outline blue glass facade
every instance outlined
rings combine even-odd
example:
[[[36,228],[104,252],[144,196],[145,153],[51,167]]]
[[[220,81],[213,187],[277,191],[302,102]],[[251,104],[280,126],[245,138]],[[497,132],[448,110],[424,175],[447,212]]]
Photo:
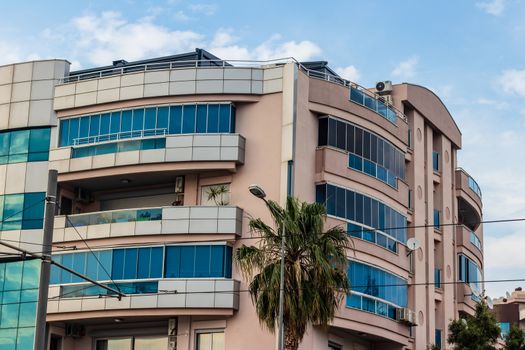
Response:
[[[397,189],[397,178],[405,179],[405,156],[403,152],[389,142],[375,134],[348,122],[329,117],[319,117],[318,140],[318,146],[330,146],[349,152],[348,167],[374,177],[383,182]]]
[[[97,259],[89,252],[83,252],[54,255],[55,260],[72,269],[96,280],[107,281],[111,279],[115,281],[124,280],[156,279],[165,278],[231,278],[232,268],[232,248],[224,245],[182,245],[178,246],[163,246],[117,249],[96,251]],[[80,278],[53,266],[51,273],[51,284],[63,284],[83,282]],[[98,263],[97,258],[102,263]]]
[[[43,226],[44,206],[45,192],[35,192],[31,193],[12,194],[0,196],[0,226],[1,230],[41,229]]]
[[[1,302],[0,321],[0,349],[17,350],[24,350],[33,349],[34,343],[37,303],[41,261],[39,260],[26,260],[23,261],[0,263],[0,298]]]
[[[458,280],[469,284],[473,291],[482,292],[482,283],[483,277],[480,269],[476,263],[464,255],[460,254],[458,256]]]
[[[475,180],[471,177],[469,175],[468,180],[468,184],[470,189],[472,189],[481,199],[482,195],[481,190],[479,186]]]
[[[406,280],[378,268],[355,261],[350,261],[348,269],[348,276],[352,293],[346,297],[346,307],[354,308],[378,314],[392,319],[396,319],[396,307],[407,307],[408,299],[408,288]]]
[[[50,140],[50,128],[34,128],[29,129],[0,132],[0,164],[41,161],[47,161],[49,156]]]
[[[352,236],[366,240],[384,247],[392,251],[397,251],[396,240],[405,243],[406,241],[406,217],[383,203],[375,199],[354,191],[330,184],[320,184],[316,186],[316,202],[325,204],[328,214],[333,215],[351,221],[348,226],[348,231]]]
[[[361,105],[373,110],[384,118],[390,121],[391,123],[396,124],[397,120],[397,114],[395,110],[390,106],[386,103],[371,96],[354,87],[350,87],[350,100]]]
[[[59,141],[59,146],[69,146],[119,140],[129,138],[155,136],[171,134],[208,133],[235,133],[235,105],[228,103],[210,103],[208,104],[191,104],[164,106],[156,106],[110,111],[104,113],[64,119],[60,120]]]

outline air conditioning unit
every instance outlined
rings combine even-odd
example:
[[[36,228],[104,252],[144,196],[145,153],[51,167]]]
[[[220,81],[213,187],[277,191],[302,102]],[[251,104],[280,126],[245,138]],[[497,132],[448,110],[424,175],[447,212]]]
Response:
[[[412,326],[413,325],[417,325],[416,314],[415,312],[407,308],[397,308],[396,311],[396,317],[398,321],[405,323]]]
[[[65,331],[65,336],[68,337],[79,338],[84,336],[85,334],[85,330],[84,326],[76,324],[66,324]]]
[[[379,95],[379,100],[383,101],[384,102],[389,105],[392,105],[393,103],[392,95]]]
[[[91,198],[91,194],[86,190],[80,187],[77,187],[75,193],[75,200],[79,202],[86,203],[90,202]]]
[[[376,90],[377,94],[382,95],[387,95],[391,93],[393,91],[392,82],[387,80],[388,81],[381,81],[376,83]]]

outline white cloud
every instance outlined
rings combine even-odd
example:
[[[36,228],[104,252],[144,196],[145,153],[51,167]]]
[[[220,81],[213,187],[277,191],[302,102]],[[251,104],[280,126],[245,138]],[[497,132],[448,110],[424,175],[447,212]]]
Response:
[[[299,42],[293,41],[281,42],[281,35],[273,35],[271,38],[252,49],[237,44],[239,38],[233,35],[231,30],[220,29],[215,35],[211,43],[209,50],[216,55],[224,59],[239,60],[268,60],[292,57],[300,61],[309,60],[319,56],[322,51],[320,47],[311,41],[305,40]]]
[[[507,70],[502,73],[497,80],[499,84],[505,92],[525,96],[525,70],[510,69],[512,70]]]
[[[173,18],[177,21],[184,22],[192,20],[192,17],[188,16],[184,11],[180,10],[178,10],[178,11],[174,13]]]
[[[91,15],[75,18],[72,23],[78,37],[78,45],[85,49],[84,53],[92,64],[105,65],[116,59],[123,58],[129,60],[135,60],[150,56],[150,57],[166,55],[191,50],[203,44],[204,35],[191,31],[171,30],[163,26],[154,24],[150,19],[142,19],[133,23],[127,22],[118,12],[105,12],[100,16]]]
[[[416,68],[419,62],[419,58],[417,56],[413,56],[409,58],[408,59],[401,62],[395,67],[391,73],[394,77],[397,77],[401,79],[409,79],[413,78],[416,74]]]
[[[207,16],[209,16],[213,15],[216,11],[216,5],[210,4],[191,4],[189,7],[190,10],[196,13],[203,14]]]
[[[358,69],[353,65],[348,65],[350,66],[342,67],[338,67],[334,70],[343,78],[349,80],[353,82],[357,82],[360,79],[361,75]]]
[[[488,14],[496,16],[500,16],[503,12],[505,8],[506,2],[506,0],[490,0],[492,1],[488,1],[480,2],[476,3],[476,6],[481,9]]]

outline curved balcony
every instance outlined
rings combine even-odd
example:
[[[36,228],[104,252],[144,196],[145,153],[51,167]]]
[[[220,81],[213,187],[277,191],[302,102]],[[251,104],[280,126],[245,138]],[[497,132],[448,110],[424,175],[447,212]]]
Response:
[[[467,283],[458,283],[456,286],[456,291],[458,307],[458,311],[471,315],[474,315],[475,311],[476,303],[475,299],[477,298],[472,294],[472,290]]]
[[[239,307],[239,294],[240,282],[232,279],[161,279],[150,283],[154,284],[154,288],[142,294],[135,294],[129,293],[120,300],[114,297],[101,297],[97,295],[78,295],[72,294],[64,295],[71,290],[63,289],[69,287],[61,286],[51,286],[49,290],[48,312],[47,321],[54,321],[129,316],[147,316],[178,315],[190,313],[196,315],[232,315]],[[76,284],[79,291],[86,288],[86,284]]]
[[[479,235],[474,232],[466,226],[462,225],[456,227],[456,242],[458,246],[458,252],[466,254],[478,262],[479,266],[483,266],[483,259],[482,242],[480,239]]]
[[[127,139],[116,142],[110,142],[87,146],[58,148],[50,151],[50,168],[59,170],[59,181],[65,179],[69,180],[79,177],[72,174],[82,172],[101,173],[100,176],[107,172],[113,175],[120,173],[122,174],[150,172],[159,167],[159,171],[180,171],[193,169],[206,170],[227,170],[234,172],[237,165],[244,163],[245,138],[237,134],[197,134],[193,135],[169,135],[164,138],[131,140]],[[156,143],[153,147],[144,148],[141,143],[146,140],[165,140]],[[111,146],[110,151],[106,150]],[[157,143],[161,146],[157,148]],[[87,176],[82,174],[82,178]]]
[[[386,195],[400,204],[405,207],[409,207],[409,187],[405,182],[397,178],[395,178],[397,189],[378,179],[365,173],[353,169],[349,167],[349,161],[348,152],[336,149],[328,146],[317,148],[316,155],[316,182],[336,182],[343,183],[340,179],[341,177],[348,181],[348,187],[353,181]]]
[[[464,218],[463,222],[471,223],[475,223],[481,220],[483,209],[483,205],[481,197],[481,191],[476,182],[465,170],[458,168],[456,171],[456,195],[460,198],[459,205],[460,217],[463,211]],[[477,226],[475,224],[474,230]]]
[[[53,242],[67,242],[80,240],[79,234],[85,239],[98,239],[150,235],[207,235],[220,237],[226,239],[233,239],[241,234],[242,226],[242,209],[232,206],[174,206],[168,207],[130,209],[105,211],[82,214],[69,215],[67,221],[65,216],[55,216],[55,224]]]

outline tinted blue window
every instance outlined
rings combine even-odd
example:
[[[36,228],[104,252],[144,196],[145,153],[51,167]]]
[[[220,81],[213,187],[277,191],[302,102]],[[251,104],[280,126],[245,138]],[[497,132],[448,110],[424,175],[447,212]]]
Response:
[[[233,133],[235,132],[236,118],[236,107],[232,105],[230,105],[230,111],[231,109],[230,117],[230,128],[229,132],[231,133]]]
[[[121,129],[121,112],[119,111],[115,112],[112,112],[111,114],[110,133],[112,134],[119,133]]]
[[[166,247],[165,271],[165,277],[170,278],[175,278],[180,277],[180,247]]]
[[[98,263],[96,258],[94,254],[89,254],[87,255],[86,268],[86,275],[91,278],[96,280],[99,279],[104,280],[102,279],[107,279],[109,278],[104,278],[104,276],[98,276]],[[98,252],[94,253],[98,255]]]
[[[229,246],[225,246],[225,260],[224,277],[228,278],[232,278],[232,247]]]
[[[183,108],[183,113],[182,132],[183,134],[190,133],[194,133],[195,131],[195,120],[196,106],[194,105],[184,105]]]
[[[355,194],[356,198],[355,204],[356,206],[356,210],[355,221],[359,222],[364,223],[363,212],[363,195],[362,195],[358,193]]]
[[[336,211],[335,215],[339,217],[344,217],[346,212],[345,211],[345,206],[346,196],[345,189],[343,188],[337,187],[336,190]]]
[[[40,192],[36,193],[24,193],[24,209],[23,216],[22,229],[38,229],[43,227],[44,205],[45,193]]]
[[[113,273],[112,272],[112,263],[113,251],[109,250],[105,251],[102,251],[98,252],[98,256],[100,263],[101,264],[97,264],[98,275],[98,279],[101,280],[106,280],[112,278],[109,274]]]
[[[134,109],[133,111],[133,115],[132,130],[135,131],[139,131],[144,130],[144,109]],[[139,134],[135,135],[134,133],[133,137],[139,136]]]
[[[8,163],[9,150],[10,146],[10,135],[12,135],[8,132],[2,132],[4,133],[0,133],[0,164],[4,164]]]
[[[73,254],[65,254],[63,255],[62,256],[62,264],[67,267],[71,269],[73,268]],[[73,275],[68,272],[64,270],[61,270],[61,279],[62,283],[71,283]]]
[[[163,254],[163,248],[161,247],[153,247],[152,249],[151,247],[150,269],[150,278],[158,278],[162,277],[162,269],[164,257]]]
[[[99,135],[100,127],[100,116],[98,115],[94,115],[90,117],[89,136],[97,136]]]
[[[211,246],[210,272],[209,276],[212,277],[223,277],[224,275],[224,265],[225,261],[224,250],[224,246]]]
[[[349,167],[357,170],[362,171],[363,169],[363,159],[360,157],[353,154],[349,154]]]
[[[12,195],[8,195],[4,196],[4,209],[3,213],[4,221],[2,227],[3,230],[16,230],[21,229],[22,220],[23,216],[22,209],[23,209],[24,195],[22,194],[16,194]]]
[[[326,184],[321,184],[323,185],[317,185],[316,188],[316,202],[318,203],[325,204],[326,202]]]
[[[111,117],[110,113],[106,113],[101,115],[100,126],[100,135],[106,135],[110,133],[110,129]]]
[[[149,248],[140,248],[138,251],[138,269],[137,278],[149,278],[150,271],[150,267],[151,249]]]
[[[85,273],[86,257],[86,253],[79,253],[77,254],[73,254],[73,267],[72,269],[77,272],[83,274]],[[84,280],[79,277],[73,274],[72,278],[72,282],[81,282]]]
[[[365,159],[364,161],[363,170],[368,175],[376,177],[376,167],[375,163]]]
[[[180,271],[180,277],[193,277],[194,273],[195,247],[193,246],[183,246],[179,249],[181,250]]]
[[[153,108],[146,108],[145,113],[144,131],[145,130],[151,130],[156,128],[156,118],[157,110],[154,106]]]
[[[124,273],[124,265],[125,249],[117,249],[113,251],[112,268],[111,277],[116,280],[119,279],[123,279]]]
[[[346,301],[346,306],[352,308],[360,309],[362,308],[361,303],[361,296],[353,294],[351,294],[347,296]]]
[[[219,124],[219,132],[223,133],[227,133],[232,131],[230,131],[230,127],[231,105],[222,104],[220,105]]]
[[[122,111],[121,120],[121,125],[120,132],[128,132],[132,130],[132,110],[124,110],[126,111]],[[120,136],[123,137],[128,137],[129,133],[125,135]]]
[[[134,248],[130,249],[126,249],[125,252],[124,273],[123,279],[132,279],[136,278],[137,274],[137,265],[138,253],[138,249]]]
[[[9,153],[9,163],[26,162],[28,158],[29,138],[30,134],[30,130],[20,130],[11,132],[10,146]]]
[[[156,128],[159,129],[165,129],[167,133],[168,125],[169,111],[169,107],[158,107],[157,114],[157,123]]]
[[[170,108],[169,134],[178,134],[182,133],[182,106],[173,106]]]
[[[195,270],[194,277],[204,277],[209,276],[210,272],[210,260],[211,246],[197,246],[195,252]]]
[[[90,117],[89,116],[85,116],[80,118],[79,134],[79,138],[85,138],[89,136]]]
[[[349,220],[354,220],[355,218],[355,193],[351,191],[346,191],[346,218]]]
[[[59,146],[64,146],[69,144],[69,128],[70,120],[65,119],[67,120],[61,120],[60,123],[60,131]],[[2,144],[1,141],[0,144]]]
[[[368,226],[372,226],[372,222],[371,207],[371,198],[366,196],[363,196],[363,223]]]
[[[219,131],[219,105],[215,104],[211,104],[209,105],[208,106],[208,119],[207,132],[210,133],[215,133]]]
[[[47,161],[48,159],[50,144],[50,128],[45,128],[41,129],[30,129],[29,148],[28,161]]]
[[[329,185],[327,186],[326,197],[326,204],[327,212],[328,214],[335,215],[336,201],[336,190],[335,186],[331,186]]]
[[[207,127],[207,105],[205,105],[199,104],[201,105],[197,105],[197,112],[196,129],[196,133],[206,133]]]
[[[61,282],[61,269],[55,265],[51,265],[50,278],[50,284],[57,284]],[[56,262],[61,263],[62,261],[62,255],[56,255],[52,257]]]
[[[72,145],[79,136],[79,132],[80,118],[73,118],[75,119],[70,119],[69,130],[69,132],[68,145]]]

